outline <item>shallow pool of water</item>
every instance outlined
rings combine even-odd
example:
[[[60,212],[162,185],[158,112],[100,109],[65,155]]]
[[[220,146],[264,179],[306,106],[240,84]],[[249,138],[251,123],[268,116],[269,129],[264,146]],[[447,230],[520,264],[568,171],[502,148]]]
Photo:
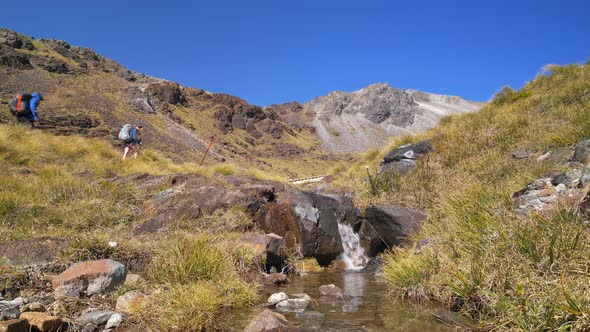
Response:
[[[305,293],[311,296],[312,301],[304,312],[280,312],[290,321],[299,327],[301,332],[308,331],[403,331],[412,332],[433,331],[437,332],[458,331],[458,329],[436,322],[433,313],[440,311],[441,307],[419,305],[402,300],[392,301],[388,295],[385,285],[372,274],[353,272],[318,272],[300,276],[290,277],[291,281],[288,285],[272,287],[266,290],[262,299],[263,303],[270,294],[281,291],[288,294]],[[228,331],[242,331],[251,319],[266,308],[262,306],[255,306],[237,312],[230,318]],[[342,289],[345,294],[345,300],[332,299],[319,296],[319,286],[327,284],[334,284]]]

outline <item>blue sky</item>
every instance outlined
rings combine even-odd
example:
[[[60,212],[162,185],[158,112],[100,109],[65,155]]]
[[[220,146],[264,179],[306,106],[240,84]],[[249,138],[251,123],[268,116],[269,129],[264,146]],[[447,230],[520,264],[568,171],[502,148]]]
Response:
[[[544,64],[563,64],[585,62],[590,56],[590,1],[573,0],[549,1],[371,1],[324,1],[320,0],[274,1],[175,1],[110,1],[38,1],[17,2],[4,2],[0,25],[34,37],[63,39],[74,45],[89,47],[133,70],[215,92],[223,92],[239,96],[254,104],[265,105],[295,100],[304,102],[333,90],[353,91],[375,82],[387,82],[394,87],[417,89],[430,92],[459,95],[472,100],[486,101],[505,84],[518,88],[536,75]]]

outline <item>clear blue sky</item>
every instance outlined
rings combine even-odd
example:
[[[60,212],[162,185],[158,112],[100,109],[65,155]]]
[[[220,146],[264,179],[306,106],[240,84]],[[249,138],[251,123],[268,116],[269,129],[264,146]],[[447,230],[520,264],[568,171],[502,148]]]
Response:
[[[537,74],[543,65],[551,63],[561,64],[585,62],[590,56],[590,0],[531,1],[434,1],[330,1],[317,0],[269,1],[220,0],[202,1],[128,1],[124,0],[76,1],[8,1],[3,3],[0,25],[34,37],[63,39],[74,45],[89,47],[133,70],[215,92],[224,92],[239,96],[254,104],[265,105],[295,100],[304,102],[333,90],[353,91],[375,82],[387,82],[396,87],[417,89],[429,92],[460,95],[472,100],[486,101],[505,84],[518,88]]]

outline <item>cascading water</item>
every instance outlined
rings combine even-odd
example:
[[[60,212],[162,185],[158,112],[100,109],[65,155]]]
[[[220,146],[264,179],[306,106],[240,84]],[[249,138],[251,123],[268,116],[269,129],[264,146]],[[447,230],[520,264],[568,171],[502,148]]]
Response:
[[[344,251],[342,255],[341,254],[342,259],[346,264],[348,270],[359,270],[363,268],[368,262],[368,258],[365,253],[363,248],[360,245],[360,239],[358,234],[354,232],[351,226],[343,223],[338,223],[338,227]]]

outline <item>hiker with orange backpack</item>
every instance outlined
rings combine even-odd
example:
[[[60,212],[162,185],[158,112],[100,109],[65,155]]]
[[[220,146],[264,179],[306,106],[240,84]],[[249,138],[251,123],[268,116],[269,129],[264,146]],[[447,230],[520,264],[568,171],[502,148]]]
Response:
[[[19,95],[9,101],[9,108],[12,114],[16,115],[16,121],[19,123],[30,123],[32,127],[34,127],[34,123],[40,121],[37,113],[37,109],[40,103],[40,101],[44,100],[42,96],[39,92],[35,92],[29,96],[29,94]]]

